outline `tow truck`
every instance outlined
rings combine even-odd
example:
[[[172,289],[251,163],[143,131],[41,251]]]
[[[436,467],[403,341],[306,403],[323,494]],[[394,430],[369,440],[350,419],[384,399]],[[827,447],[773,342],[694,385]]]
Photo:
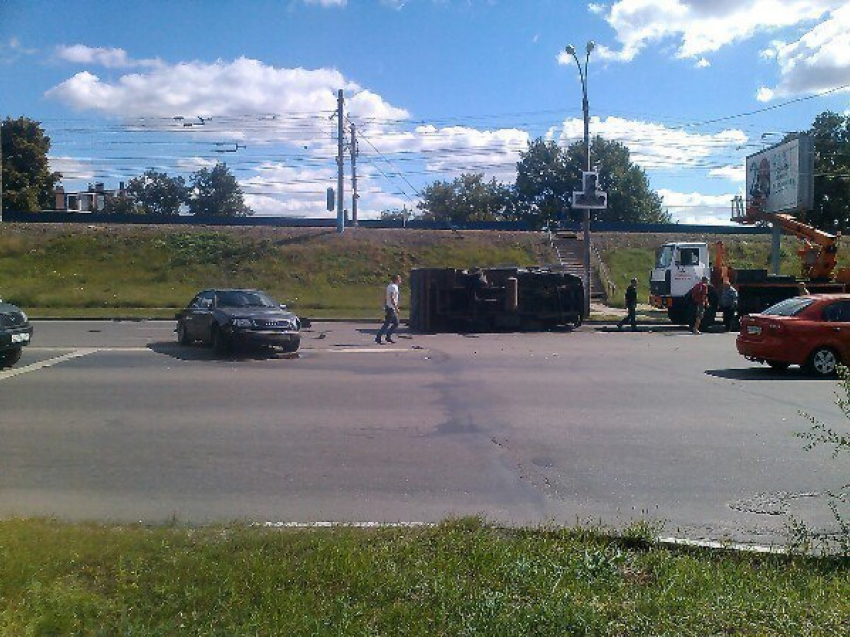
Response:
[[[654,307],[667,310],[671,323],[693,325],[696,311],[689,292],[704,275],[710,282],[708,305],[702,323],[707,326],[714,322],[719,305],[719,291],[726,279],[738,290],[738,317],[751,313],[756,313],[784,299],[807,293],[838,293],[847,291],[850,280],[850,272],[846,269],[836,270],[839,235],[828,233],[806,224],[789,214],[764,212],[764,198],[754,197],[744,211],[742,198],[734,199],[732,220],[744,225],[769,223],[801,239],[802,244],[797,252],[801,262],[800,278],[786,275],[771,275],[764,269],[738,269],[729,265],[724,244],[719,241],[714,244],[714,253],[712,262],[708,244],[699,242],[672,242],[663,245],[657,252],[655,266],[650,274],[650,304]]]

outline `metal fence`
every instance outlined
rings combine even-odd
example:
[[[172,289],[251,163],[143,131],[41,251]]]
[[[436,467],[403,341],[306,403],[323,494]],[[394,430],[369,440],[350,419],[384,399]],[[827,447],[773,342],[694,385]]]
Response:
[[[38,213],[28,213],[4,210],[2,220],[7,222],[24,223],[48,223],[142,225],[156,224],[165,225],[302,227],[335,228],[336,218],[313,218],[256,216],[244,217],[174,215],[131,215],[46,211]],[[718,226],[714,225],[657,224],[594,222],[591,228],[592,232],[657,233],[754,234],[770,234],[770,227]],[[418,220],[391,220],[371,219],[359,221],[359,227],[366,228],[440,230],[452,231],[469,230],[536,231],[523,221],[471,222],[463,224],[455,224]],[[581,231],[581,224],[567,224],[560,227],[559,231]]]

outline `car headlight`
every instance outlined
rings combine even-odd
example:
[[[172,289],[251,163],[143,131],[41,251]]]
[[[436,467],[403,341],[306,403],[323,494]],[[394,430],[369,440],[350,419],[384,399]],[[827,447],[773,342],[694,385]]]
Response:
[[[252,323],[251,319],[245,318],[232,318],[231,321],[231,325],[235,327],[246,328],[251,327]]]
[[[25,312],[21,311],[20,313],[22,321],[24,324],[28,323],[28,317]]]

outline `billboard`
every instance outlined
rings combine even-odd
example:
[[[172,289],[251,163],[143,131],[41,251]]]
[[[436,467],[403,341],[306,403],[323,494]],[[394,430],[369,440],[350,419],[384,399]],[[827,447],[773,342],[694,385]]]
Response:
[[[763,198],[765,212],[791,212],[799,210],[811,210],[813,203],[814,144],[809,135],[801,135],[793,139],[746,157],[746,188],[748,205]]]

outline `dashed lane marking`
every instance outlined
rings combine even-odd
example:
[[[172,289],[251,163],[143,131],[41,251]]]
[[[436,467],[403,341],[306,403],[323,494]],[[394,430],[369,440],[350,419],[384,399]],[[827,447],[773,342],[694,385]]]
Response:
[[[79,348],[69,353],[21,367],[0,371],[0,380],[3,380],[31,372],[51,367],[60,363],[77,358],[83,357],[101,351],[97,348]]]

